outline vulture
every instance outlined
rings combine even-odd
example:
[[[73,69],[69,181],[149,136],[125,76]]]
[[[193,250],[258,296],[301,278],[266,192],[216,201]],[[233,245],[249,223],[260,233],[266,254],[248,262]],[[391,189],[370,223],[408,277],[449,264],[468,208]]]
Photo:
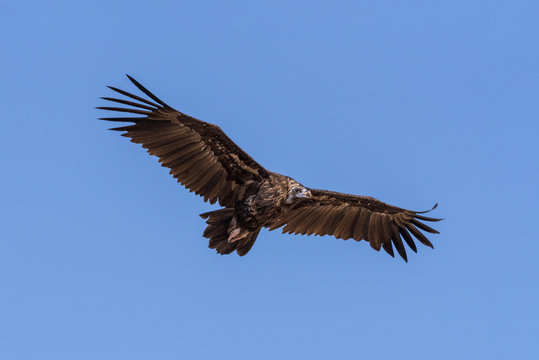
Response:
[[[199,214],[208,224],[202,236],[209,239],[209,247],[223,255],[235,252],[242,257],[249,252],[262,228],[276,229],[282,227],[282,233],[314,235],[331,235],[339,239],[366,240],[377,252],[382,248],[394,258],[394,247],[403,260],[408,261],[404,243],[416,253],[417,249],[414,239],[432,248],[432,244],[420,230],[429,233],[440,233],[424,223],[442,220],[422,215],[436,208],[437,204],[430,210],[421,212],[408,210],[387,204],[372,197],[309,188],[290,177],[267,170],[236,144],[216,125],[199,120],[172,108],[153,94],[128,74],[129,79],[147,98],[111,86],[107,87],[126,98],[101,97],[107,101],[125,106],[104,106],[97,109],[136,115],[127,117],[106,117],[99,120],[131,123],[126,126],[116,127],[109,130],[121,131],[123,136],[147,149],[148,153],[157,157],[162,166],[170,169],[170,174],[189,190],[202,197],[211,204],[218,202],[222,209]]]

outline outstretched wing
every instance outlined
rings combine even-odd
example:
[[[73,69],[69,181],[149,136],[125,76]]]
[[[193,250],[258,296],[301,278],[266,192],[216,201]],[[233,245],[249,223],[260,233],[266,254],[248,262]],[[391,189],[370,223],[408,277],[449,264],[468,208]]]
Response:
[[[413,251],[418,252],[413,237],[422,243],[432,248],[432,244],[418,229],[431,233],[439,233],[420,221],[440,221],[441,219],[427,217],[420,214],[427,212],[417,212],[396,207],[385,203],[371,197],[346,194],[323,190],[311,189],[311,198],[295,205],[290,212],[271,226],[270,231],[285,225],[282,233],[299,234],[331,235],[341,239],[367,240],[372,248],[378,251],[382,248],[393,257],[394,255],[392,243],[402,258],[407,262],[407,256],[403,242],[403,239]]]
[[[105,97],[101,99],[130,106],[128,107],[97,107],[100,109],[142,115],[141,117],[107,117],[100,120],[130,122],[135,124],[110,129],[125,132],[122,136],[130,138],[132,142],[142,144],[149,154],[157,156],[161,165],[170,169],[170,174],[188,189],[203,197],[212,204],[217,201],[223,206],[232,206],[243,197],[250,187],[254,187],[270,174],[229,138],[218,126],[195,119],[172,108],[158,98],[127,74],[130,81],[153,101],[143,98],[113,87],[108,88],[136,101]]]

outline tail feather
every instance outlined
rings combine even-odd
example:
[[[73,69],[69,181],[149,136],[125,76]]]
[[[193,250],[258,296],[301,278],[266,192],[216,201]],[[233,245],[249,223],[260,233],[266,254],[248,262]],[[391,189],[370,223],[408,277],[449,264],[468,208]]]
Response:
[[[247,237],[237,244],[236,251],[237,252],[239,256],[243,256],[248,253],[254,244],[258,235],[260,231],[260,229],[254,232],[250,233]]]
[[[217,210],[200,214],[201,217],[205,219],[208,225],[203,234],[204,237],[209,239],[209,248],[212,248],[222,255],[231,253],[235,251],[241,256],[247,254],[254,244],[259,233],[260,229],[252,232],[243,238],[237,241],[231,242],[228,241],[231,223],[234,217],[234,209],[230,208],[224,208]]]

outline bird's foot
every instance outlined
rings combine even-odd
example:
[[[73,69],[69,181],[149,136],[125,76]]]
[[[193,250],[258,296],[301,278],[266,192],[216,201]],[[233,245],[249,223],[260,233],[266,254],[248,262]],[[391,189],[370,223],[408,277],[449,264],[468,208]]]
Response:
[[[232,243],[242,239],[246,237],[249,233],[250,232],[246,229],[243,229],[239,227],[235,227],[229,234],[228,239],[228,243]]]

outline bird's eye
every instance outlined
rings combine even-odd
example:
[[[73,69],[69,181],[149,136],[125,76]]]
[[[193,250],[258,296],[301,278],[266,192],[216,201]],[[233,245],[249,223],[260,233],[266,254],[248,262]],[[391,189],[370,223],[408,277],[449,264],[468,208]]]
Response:
[[[294,188],[293,192],[294,190],[294,193],[298,193],[301,192],[301,189],[299,188]]]

